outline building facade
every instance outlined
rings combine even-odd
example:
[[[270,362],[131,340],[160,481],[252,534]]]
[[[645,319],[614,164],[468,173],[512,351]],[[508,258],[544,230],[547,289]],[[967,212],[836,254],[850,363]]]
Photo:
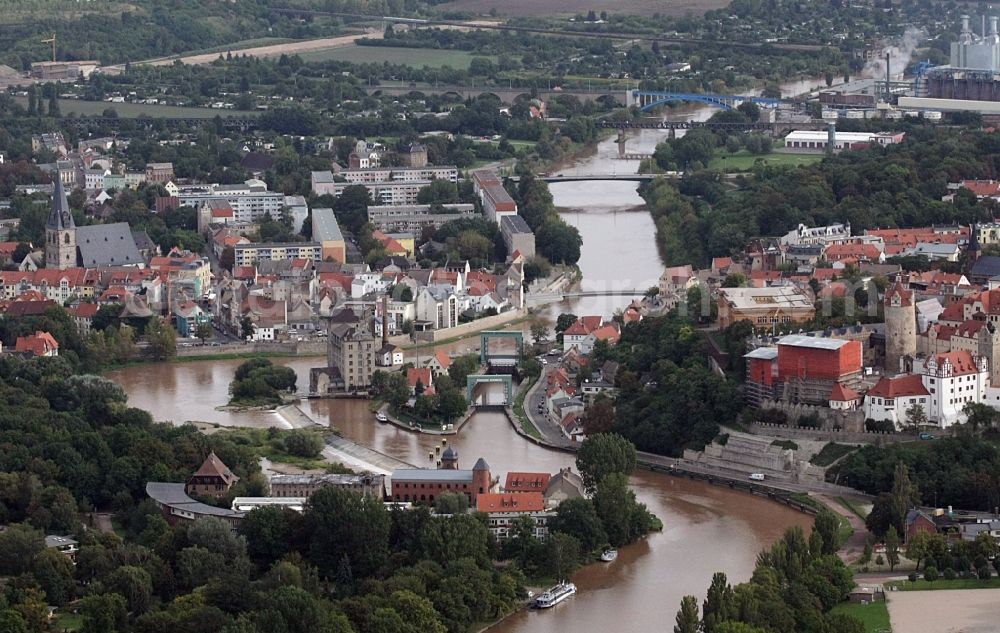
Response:
[[[375,360],[377,351],[376,338],[364,328],[358,325],[343,324],[331,329],[328,338],[328,366],[338,369],[345,390],[352,391],[367,389],[371,384],[371,378],[376,367]]]

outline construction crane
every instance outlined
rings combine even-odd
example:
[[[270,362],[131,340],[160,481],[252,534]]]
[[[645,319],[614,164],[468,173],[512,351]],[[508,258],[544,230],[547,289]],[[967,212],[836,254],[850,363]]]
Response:
[[[55,33],[53,33],[51,38],[41,40],[41,43],[52,43],[52,62],[56,62],[56,43],[57,39]]]

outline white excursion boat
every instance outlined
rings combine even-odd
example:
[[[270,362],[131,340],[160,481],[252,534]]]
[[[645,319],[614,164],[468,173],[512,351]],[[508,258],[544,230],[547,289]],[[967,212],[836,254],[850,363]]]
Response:
[[[384,413],[380,412],[376,414],[376,420],[379,422],[388,422],[388,418],[387,417]]]
[[[612,562],[616,559],[618,555],[618,551],[615,549],[606,549],[601,555],[601,561],[606,562]]]
[[[564,600],[575,594],[577,590],[576,586],[572,583],[561,583],[544,592],[535,599],[535,606],[539,608],[550,608]]]

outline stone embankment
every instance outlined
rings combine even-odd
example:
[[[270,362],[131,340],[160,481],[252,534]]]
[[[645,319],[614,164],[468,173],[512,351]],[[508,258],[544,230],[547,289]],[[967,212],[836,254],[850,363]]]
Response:
[[[810,464],[807,460],[822,447],[804,446],[797,450],[788,449],[773,445],[771,439],[729,430],[726,444],[715,442],[705,447],[704,451],[685,450],[684,459],[692,463],[749,475],[753,473],[761,473],[766,477],[778,480],[799,483],[824,483],[824,469]]]

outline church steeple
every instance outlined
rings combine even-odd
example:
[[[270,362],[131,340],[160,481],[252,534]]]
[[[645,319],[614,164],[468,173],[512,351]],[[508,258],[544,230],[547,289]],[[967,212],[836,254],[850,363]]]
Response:
[[[61,178],[57,175],[53,197],[53,203],[45,229],[57,230],[70,229],[75,229],[75,224],[70,207],[68,202],[68,198],[62,183]]]
[[[66,193],[59,174],[57,173],[55,183],[52,207],[46,224],[45,233],[46,237],[45,258],[47,268],[65,269],[75,267],[77,263],[76,232],[75,224]]]

